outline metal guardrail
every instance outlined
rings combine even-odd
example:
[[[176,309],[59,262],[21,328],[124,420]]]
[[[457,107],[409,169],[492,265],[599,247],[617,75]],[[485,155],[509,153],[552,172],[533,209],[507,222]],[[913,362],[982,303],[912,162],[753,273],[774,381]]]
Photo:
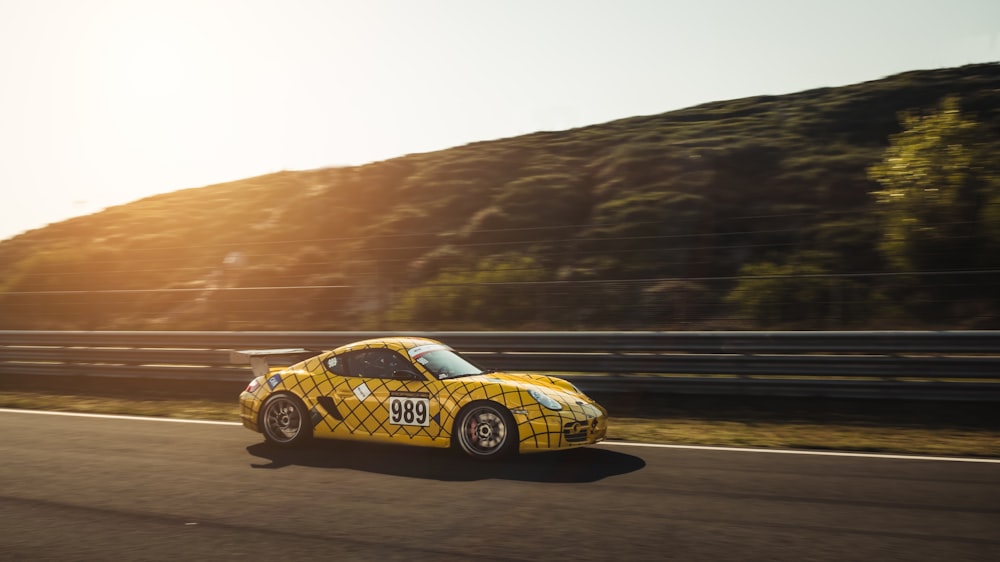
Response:
[[[709,394],[878,397],[912,399],[1000,400],[1000,331],[751,332],[731,331],[727,332],[428,332],[406,333],[442,340],[490,369],[558,372],[588,392],[665,392]],[[244,382],[252,376],[249,367],[231,364],[230,354],[232,350],[300,347],[320,351],[355,341],[392,334],[370,332],[0,331],[0,377],[60,375]]]

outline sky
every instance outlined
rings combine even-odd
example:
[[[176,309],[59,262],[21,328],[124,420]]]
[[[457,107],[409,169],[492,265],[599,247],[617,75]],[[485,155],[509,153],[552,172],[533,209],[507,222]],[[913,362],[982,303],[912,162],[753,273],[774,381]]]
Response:
[[[539,131],[563,130],[639,115],[657,114],[707,102],[852,84],[902,72],[1000,60],[1000,1],[983,0],[411,0],[0,0],[0,241],[38,227],[152,195],[275,172],[359,164]]]

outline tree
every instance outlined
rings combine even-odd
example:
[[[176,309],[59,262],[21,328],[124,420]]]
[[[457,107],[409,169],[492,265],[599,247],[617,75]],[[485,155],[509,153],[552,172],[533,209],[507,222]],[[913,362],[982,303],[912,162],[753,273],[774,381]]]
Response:
[[[771,326],[805,322],[819,325],[826,321],[838,305],[837,296],[842,289],[839,281],[820,265],[804,260],[794,260],[787,264],[779,264],[767,261],[744,265],[740,270],[740,281],[726,297],[727,302],[736,306],[744,317],[753,321],[759,326]]]
[[[880,249],[892,270],[910,274],[893,280],[895,286],[882,288],[911,312],[924,319],[946,319],[981,326],[1000,311],[1000,298],[996,289],[1000,279],[997,269],[1000,264],[1000,145],[991,129],[962,114],[955,96],[941,101],[937,111],[922,115],[910,113],[902,117],[903,131],[893,136],[882,161],[869,169],[869,177],[881,184],[882,189],[873,192],[883,227]]]
[[[881,185],[881,189],[873,192],[883,224],[883,232],[879,247],[892,269],[905,272],[950,270],[980,266],[990,259],[985,253],[1000,240],[1000,213],[996,210],[1000,201],[1000,184],[994,164],[997,151],[989,130],[974,120],[963,115],[954,96],[942,100],[937,111],[922,115],[914,113],[904,114],[901,119],[903,130],[893,136],[882,161],[869,168],[868,176]]]
[[[393,326],[406,328],[421,327],[425,329],[439,329],[443,327],[518,327],[543,315],[539,310],[545,303],[544,295],[537,290],[536,282],[547,280],[545,270],[531,257],[512,254],[505,254],[482,259],[472,270],[446,271],[424,284],[403,292],[390,312],[389,319]]]

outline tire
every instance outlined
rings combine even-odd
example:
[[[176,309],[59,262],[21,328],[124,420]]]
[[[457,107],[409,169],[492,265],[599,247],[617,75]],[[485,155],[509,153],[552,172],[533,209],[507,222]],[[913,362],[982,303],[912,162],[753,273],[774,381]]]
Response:
[[[477,401],[468,405],[460,412],[453,430],[453,438],[464,453],[473,458],[482,460],[506,458],[515,454],[519,443],[518,430],[512,414],[505,408],[494,402],[488,401]]]
[[[266,441],[271,444],[286,447],[299,445],[311,439],[312,435],[312,427],[309,414],[303,402],[297,397],[291,394],[279,393],[271,396],[264,403],[261,409],[259,425]]]

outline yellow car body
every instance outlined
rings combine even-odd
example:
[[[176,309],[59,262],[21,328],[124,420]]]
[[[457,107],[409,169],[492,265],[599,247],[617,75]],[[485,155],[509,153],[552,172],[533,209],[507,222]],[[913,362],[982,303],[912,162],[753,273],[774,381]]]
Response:
[[[567,381],[549,375],[484,372],[439,341],[413,337],[396,337],[368,340],[343,346],[255,378],[240,397],[242,423],[249,429],[263,433],[266,440],[275,445],[294,445],[313,437],[444,447],[454,446],[477,458],[492,458],[535,451],[567,449],[595,443],[605,439],[607,428],[607,411]]]

